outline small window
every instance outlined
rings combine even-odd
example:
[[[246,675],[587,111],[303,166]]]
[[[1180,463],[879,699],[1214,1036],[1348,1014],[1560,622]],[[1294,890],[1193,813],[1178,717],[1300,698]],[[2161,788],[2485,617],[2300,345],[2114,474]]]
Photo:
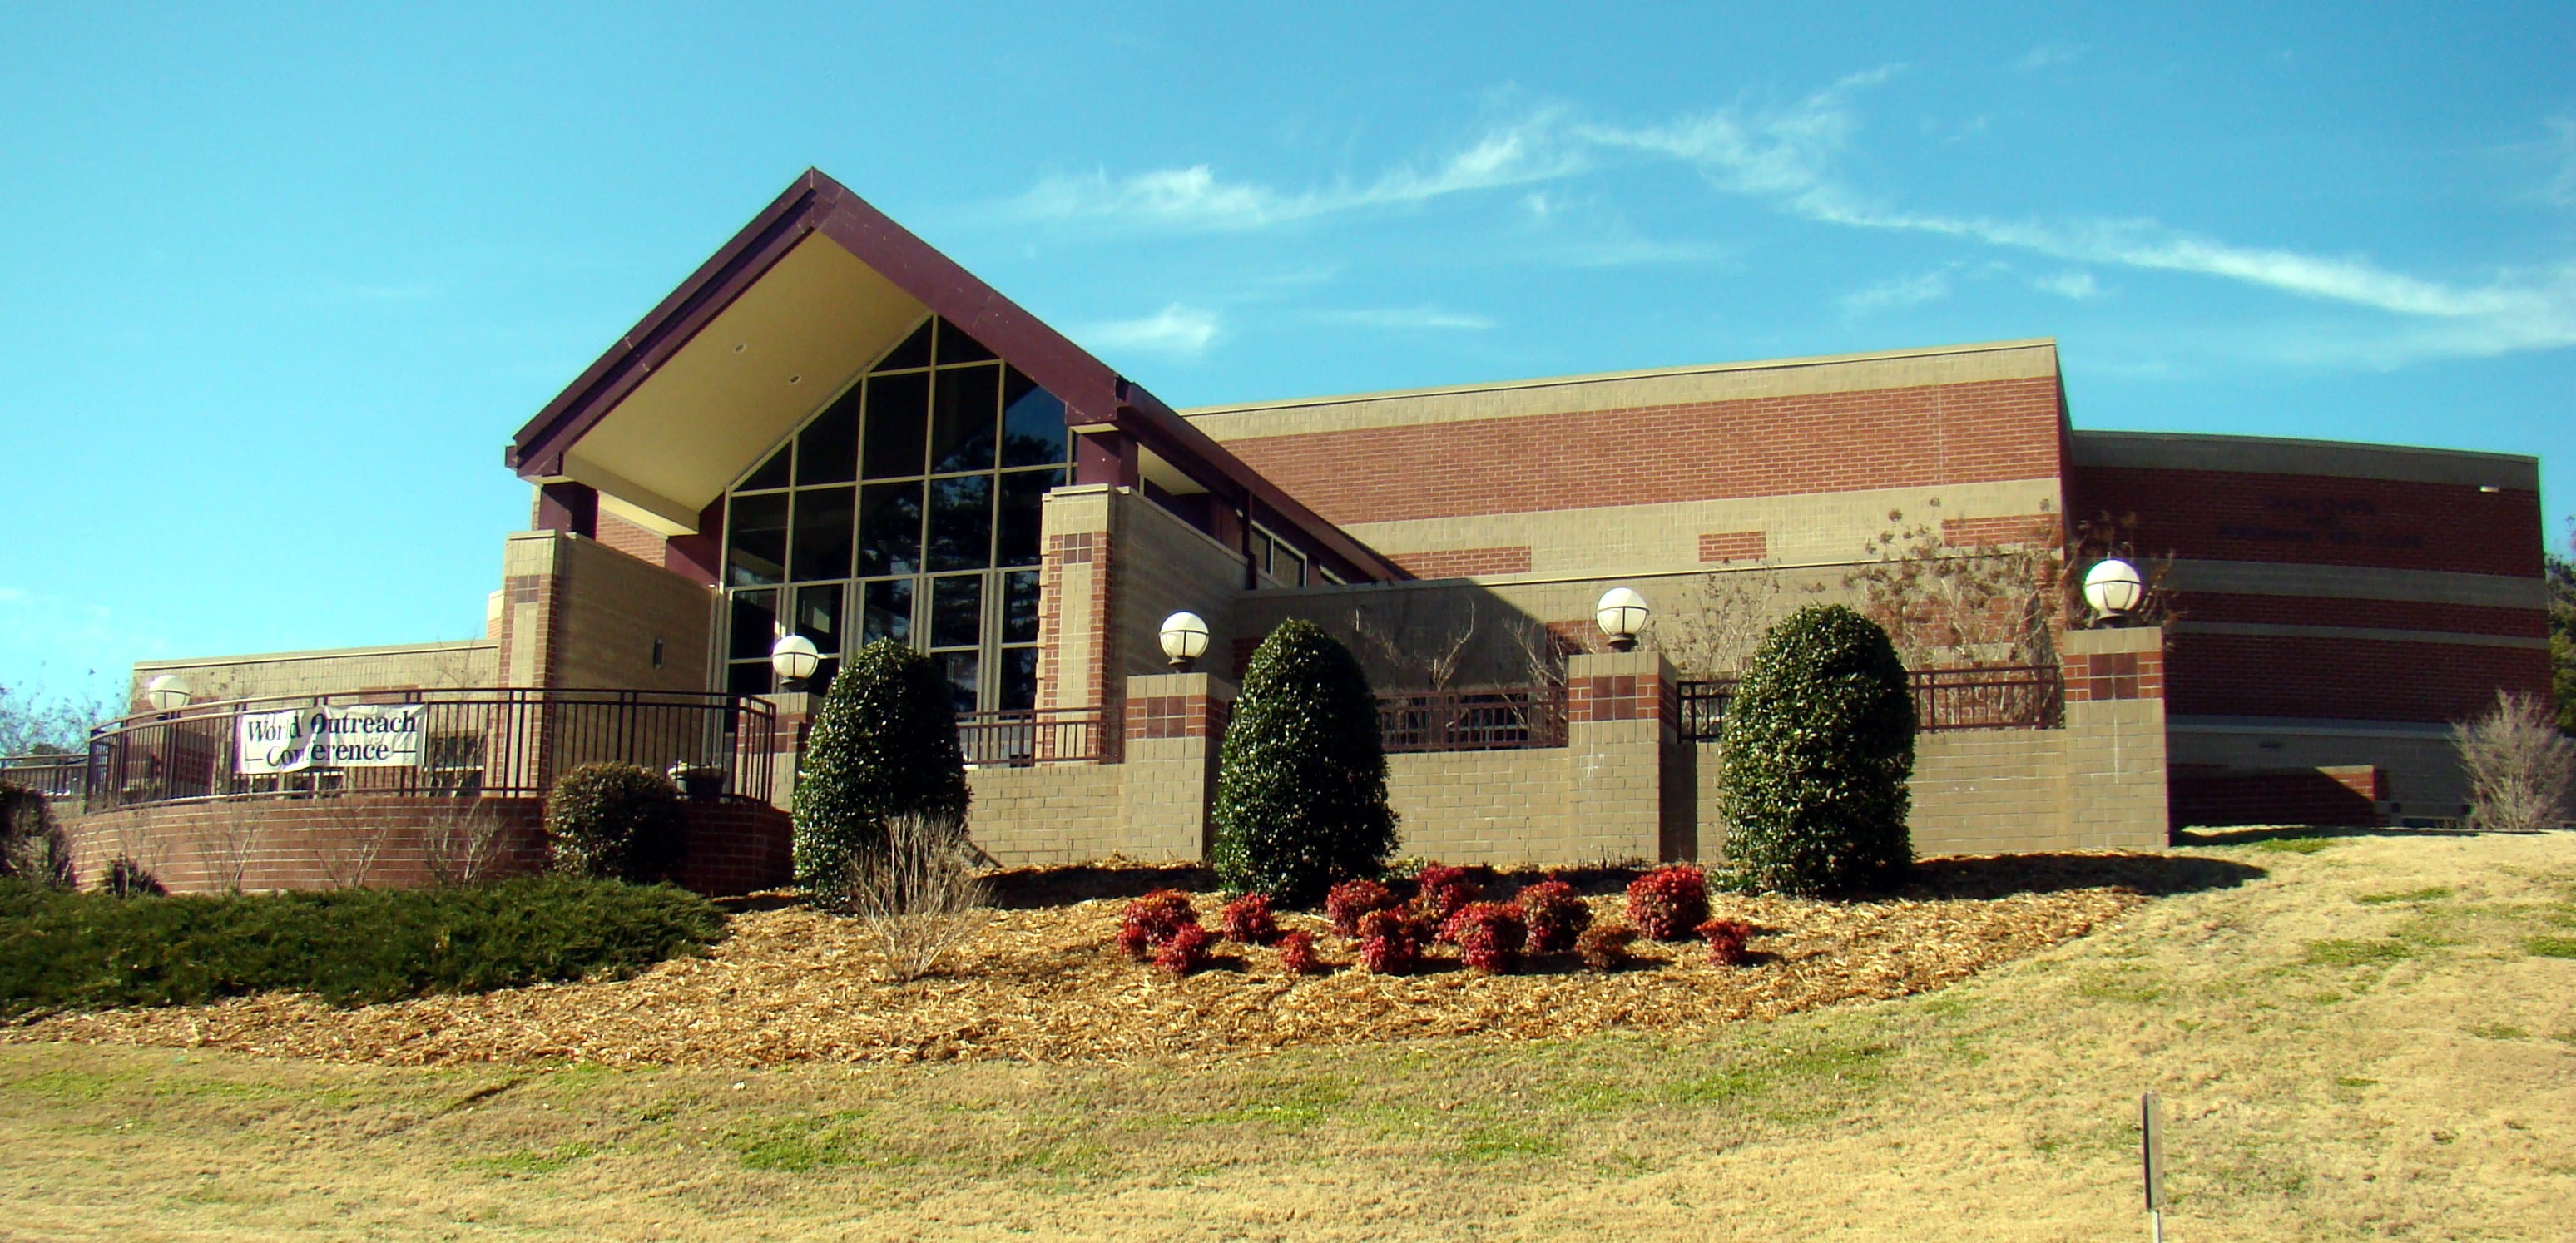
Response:
[[[781,446],[746,478],[737,491],[760,491],[787,487],[791,481],[793,450],[793,439]]]
[[[859,429],[860,389],[856,386],[808,425],[798,438],[796,481],[799,486],[848,482],[855,477]]]
[[[933,572],[987,568],[991,558],[993,476],[971,475],[930,481],[927,567]]]
[[[802,581],[847,578],[851,573],[854,489],[848,486],[801,489],[794,493],[794,528],[790,551],[790,579]]]
[[[925,320],[914,332],[881,359],[874,370],[884,371],[928,367],[931,361],[933,327],[929,320]]]
[[[866,439],[864,453],[864,477],[871,479],[912,477],[924,474],[925,438],[931,378],[925,372],[870,378],[866,385]]]
[[[787,550],[788,493],[773,493],[736,498],[728,517],[728,582],[734,586],[763,586],[783,581]]]
[[[941,318],[938,322],[937,363],[943,367],[953,364],[993,361],[997,356],[982,344],[953,324]]]

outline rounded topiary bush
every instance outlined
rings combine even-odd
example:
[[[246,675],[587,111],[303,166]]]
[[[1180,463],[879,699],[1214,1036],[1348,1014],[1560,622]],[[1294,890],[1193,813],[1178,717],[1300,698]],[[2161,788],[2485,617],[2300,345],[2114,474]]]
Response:
[[[679,790],[666,775],[630,763],[608,762],[580,766],[559,777],[547,802],[545,827],[555,871],[572,876],[642,882],[664,879],[679,865],[685,845],[685,819]]]
[[[1373,695],[1358,663],[1348,650],[1310,622],[1291,619],[1273,631],[1253,655],[1221,747],[1212,863],[1221,882],[1231,891],[1264,893],[1289,906],[1308,906],[1340,880],[1381,874],[1396,843],[1396,816],[1386,803],[1386,765]]]
[[[1759,888],[1799,895],[1822,895],[1889,887],[1902,881],[1912,861],[1907,823],[1916,716],[1903,665],[1884,630],[1849,608],[1827,605],[1802,608],[1771,629],[1734,690],[1723,721],[1720,812],[1727,824],[1728,857],[1741,878]]]
[[[796,883],[826,907],[839,905],[870,862],[885,853],[888,817],[915,814],[963,835],[969,798],[950,685],[931,658],[893,640],[879,640],[849,656],[814,715],[794,799],[793,859]]]

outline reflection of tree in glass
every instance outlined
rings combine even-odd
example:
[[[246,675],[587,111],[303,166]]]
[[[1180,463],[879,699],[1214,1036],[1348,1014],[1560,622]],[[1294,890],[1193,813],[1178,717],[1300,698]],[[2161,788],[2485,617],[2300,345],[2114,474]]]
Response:
[[[931,481],[928,563],[932,571],[979,569],[989,565],[992,510],[992,478],[989,474]]]

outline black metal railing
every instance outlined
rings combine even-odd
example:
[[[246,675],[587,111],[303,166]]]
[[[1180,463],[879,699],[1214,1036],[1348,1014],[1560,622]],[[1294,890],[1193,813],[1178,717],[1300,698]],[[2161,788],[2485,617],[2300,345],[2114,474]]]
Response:
[[[720,693],[518,688],[495,688],[272,697],[190,705],[177,711],[135,714],[94,730],[80,790],[93,809],[190,798],[351,793],[532,797],[545,795],[559,775],[583,764],[616,760],[657,770],[694,770],[692,785],[728,796],[768,801],[777,742],[773,707],[756,697]],[[393,710],[376,716],[397,723],[377,754],[310,752],[300,762],[277,733],[298,719],[308,744],[317,715],[328,719],[333,709]],[[329,728],[350,729],[351,713]]]
[[[31,789],[55,800],[80,798],[85,790],[88,759],[86,752],[68,752],[0,756],[0,779]]]
[[[1911,670],[1907,675],[1920,731],[2060,728],[2063,723],[2063,679],[2060,667],[2044,666],[1946,667]],[[1680,736],[1689,741],[1715,741],[1719,737],[1726,708],[1737,681],[1732,678],[1681,681],[1678,686]]]
[[[1046,763],[1111,759],[1111,746],[1119,718],[1114,710],[1092,707],[1073,709],[1022,709],[960,715],[958,729],[960,748],[967,764],[992,767],[1020,767]]]
[[[1566,744],[1566,714],[1563,687],[1542,685],[1393,693],[1377,697],[1382,744],[1388,753],[1467,751],[1560,747]]]

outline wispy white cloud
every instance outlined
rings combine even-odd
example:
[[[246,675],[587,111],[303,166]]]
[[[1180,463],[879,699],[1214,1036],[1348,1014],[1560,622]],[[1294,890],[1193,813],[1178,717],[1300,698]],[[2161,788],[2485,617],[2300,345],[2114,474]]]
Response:
[[[2100,293],[2094,277],[2089,271],[2071,270],[2049,276],[2034,278],[2031,284],[2037,289],[2075,300],[2085,300],[2096,296]]]
[[[1077,335],[1098,348],[1137,351],[1187,359],[1200,357],[1222,336],[1222,321],[1219,312],[1172,303],[1150,316],[1138,319],[1095,323],[1079,329]]]
[[[1444,310],[1435,306],[1425,305],[1406,308],[1371,308],[1326,312],[1320,317],[1329,322],[1376,329],[1426,331],[1482,331],[1495,327],[1494,321],[1484,316]]]
[[[2033,47],[2013,63],[2017,70],[2030,71],[2074,63],[2087,50],[2084,46],[2060,42],[2047,42]]]
[[[1113,180],[1104,170],[1086,176],[1048,178],[1009,205],[1009,214],[1033,220],[1104,220],[1149,223],[1166,227],[1219,231],[1254,229],[1368,208],[1406,206],[1462,193],[1523,185],[1565,177],[1583,168],[1582,153],[1559,142],[1555,115],[1543,111],[1519,122],[1490,130],[1477,141],[1426,170],[1407,165],[1393,168],[1370,182],[1288,192],[1253,183],[1223,181],[1209,165],[1150,171]]]
[[[1414,205],[1452,196],[1561,181],[1623,163],[1664,162],[1689,167],[1714,189],[1814,221],[1851,228],[1934,235],[2073,264],[2207,277],[2396,317],[2396,323],[2354,333],[2380,356],[2481,355],[2576,345],[2576,263],[2488,272],[2469,280],[2439,280],[2396,271],[2364,255],[2322,255],[2283,246],[2243,245],[2140,218],[2011,219],[1907,210],[1852,187],[1839,170],[1864,125],[1858,98],[1902,70],[1887,66],[1848,76],[1789,104],[1738,104],[1653,124],[1625,126],[1575,120],[1565,108],[1547,108],[1489,130],[1466,148],[1424,167],[1400,166],[1367,181],[1293,191],[1221,178],[1208,166],[1044,181],[1008,206],[1021,218],[1095,221],[1144,227],[1242,231],[1368,209]],[[1148,320],[1109,328],[1161,343],[1156,348],[1202,351],[1215,336],[1214,316],[1175,308]],[[2576,115],[2547,121],[2555,140],[2550,197],[2576,205]],[[1908,293],[1931,295],[1932,284],[1917,278],[1854,294],[1844,302],[1855,311],[1902,304]],[[1563,218],[1563,196],[1541,186],[1520,195],[1528,216],[1543,226]],[[2052,294],[2080,299],[2099,293],[2091,272],[2074,271],[2033,282]],[[2084,48],[2042,43],[2022,59],[2028,67],[2067,62]],[[1691,257],[1648,252],[1643,261]]]
[[[1913,276],[1886,281],[1845,296],[1841,300],[1847,314],[1858,316],[1877,311],[1913,306],[1947,297],[1953,290],[1950,270],[1945,268]]]

